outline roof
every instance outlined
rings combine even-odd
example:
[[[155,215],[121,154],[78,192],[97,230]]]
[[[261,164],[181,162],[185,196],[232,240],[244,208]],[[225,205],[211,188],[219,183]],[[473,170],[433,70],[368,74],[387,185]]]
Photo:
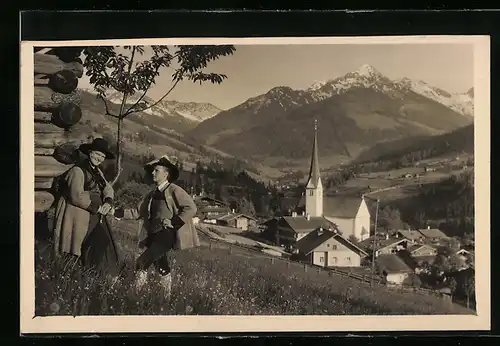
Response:
[[[412,270],[398,255],[394,254],[385,254],[377,256],[377,263],[380,269],[389,273],[401,273],[412,272]]]
[[[317,143],[317,124],[315,119],[314,135],[311,161],[308,179],[307,184],[307,188],[316,188],[321,178],[320,175],[319,163]]]
[[[421,234],[427,238],[448,238],[448,236],[440,230],[435,228],[431,228],[429,229],[420,229],[418,230]]]
[[[218,217],[217,220],[228,221],[230,221],[241,217],[253,220],[257,220],[253,217],[245,214],[239,213],[237,214],[228,214]]]
[[[227,207],[213,207],[203,206],[197,209],[202,213],[213,212],[228,212],[228,210],[231,210]]]
[[[375,242],[375,247],[378,251],[379,250],[392,246],[396,245],[402,242],[407,241],[407,239],[395,238],[391,238],[387,239],[383,238],[384,239],[377,239]],[[366,249],[372,249],[373,247],[373,236],[360,242],[357,244]]]
[[[320,231],[319,228],[312,231],[304,237],[299,240],[296,244],[296,248],[301,252],[307,255],[319,246],[328,240],[334,238],[341,243],[351,250],[359,254],[368,255],[366,252],[348,240],[343,237],[337,232],[324,229]]]
[[[436,248],[432,246],[427,244],[413,244],[407,249],[411,252],[409,253],[412,253],[417,250],[423,247],[434,249]]]
[[[223,201],[210,197],[206,196],[203,197],[198,197],[197,196],[196,201],[210,201],[215,202],[222,205],[227,206],[229,205]]]
[[[331,228],[333,229],[337,228],[337,226],[323,217],[312,217],[308,220],[306,216],[283,216],[281,219],[285,221],[295,232],[302,231],[310,231],[316,229],[320,227],[327,229]]]
[[[397,232],[401,234],[404,237],[411,240],[416,240],[423,237],[423,234],[418,231],[414,230],[398,230]]]
[[[362,201],[362,197],[356,196],[325,196],[323,199],[323,214],[329,216],[333,217],[346,218],[354,218],[357,214],[360,207]],[[306,197],[302,196],[297,206],[298,209],[302,209],[305,208],[305,203]]]

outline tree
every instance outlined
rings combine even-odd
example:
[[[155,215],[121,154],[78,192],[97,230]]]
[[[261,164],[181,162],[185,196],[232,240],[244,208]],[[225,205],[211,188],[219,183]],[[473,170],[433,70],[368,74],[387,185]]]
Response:
[[[247,199],[248,198],[243,197],[237,200],[237,208],[239,213],[245,214],[251,216],[255,216],[255,208],[252,202]]]
[[[382,208],[379,212],[378,217],[378,227],[388,230],[391,229],[402,229],[407,228],[407,225],[401,220],[401,216],[399,210],[391,207],[387,205]]]
[[[103,101],[107,115],[117,119],[117,132],[116,145],[117,149],[116,166],[116,174],[112,182],[114,186],[122,170],[122,129],[124,119],[131,114],[144,111],[155,106],[171,93],[178,83],[184,80],[202,83],[207,81],[218,85],[228,76],[222,74],[202,72],[209,63],[216,60],[222,56],[232,55],[235,50],[233,45],[209,46],[192,46],[186,45],[169,47],[165,45],[151,46],[151,58],[143,59],[145,51],[144,45],[118,47],[108,46],[91,46],[84,49],[84,67],[92,85],[97,93],[97,97]],[[145,101],[145,96],[160,74],[160,69],[171,69],[172,85],[161,98],[150,104]],[[121,96],[121,103],[118,110],[112,108],[106,98],[108,92],[118,92]],[[139,97],[130,104],[126,102],[138,93]],[[119,47],[123,52],[117,52]]]
[[[475,275],[473,274],[465,277],[463,281],[463,290],[466,296],[466,303],[468,309],[469,307],[470,302],[470,298],[475,298]]]
[[[452,299],[455,294],[457,290],[457,283],[456,279],[452,277],[449,281],[448,286],[450,288]]]

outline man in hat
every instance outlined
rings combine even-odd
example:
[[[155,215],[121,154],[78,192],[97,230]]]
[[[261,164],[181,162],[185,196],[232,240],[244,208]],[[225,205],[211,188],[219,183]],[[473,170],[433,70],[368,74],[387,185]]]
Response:
[[[200,246],[199,238],[192,219],[197,211],[197,207],[189,194],[179,186],[173,183],[179,176],[179,170],[165,155],[158,159],[145,164],[145,170],[151,173],[156,188],[147,194],[138,210],[139,216],[143,221],[139,238],[139,246],[146,249],[139,257],[136,262],[137,276],[135,288],[139,289],[147,282],[147,270],[154,264],[167,295],[170,295],[172,278],[171,271],[171,264],[168,257],[170,250],[174,249],[179,250]]]

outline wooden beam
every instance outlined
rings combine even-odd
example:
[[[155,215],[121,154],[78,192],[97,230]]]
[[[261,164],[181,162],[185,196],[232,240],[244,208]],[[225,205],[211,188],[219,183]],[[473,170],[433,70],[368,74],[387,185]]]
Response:
[[[47,190],[52,188],[54,177],[35,177],[35,190]]]
[[[69,70],[73,72],[77,78],[81,78],[83,75],[83,65],[79,62],[65,62],[60,59],[56,55],[46,54],[34,54],[34,73],[37,74],[51,75],[63,70]]]
[[[58,133],[56,134],[52,133],[35,133],[34,138],[34,142],[35,148],[55,148],[56,146],[70,141],[69,136],[67,132]]]
[[[43,212],[48,210],[52,205],[55,199],[53,195],[49,192],[47,191],[35,191],[35,212]]]
[[[73,165],[69,164],[64,164],[57,161],[54,157],[48,156],[35,156],[35,177],[55,177],[60,175],[70,168]]]
[[[64,62],[72,62],[78,60],[84,48],[85,47],[56,47],[51,50],[50,54],[56,55],[58,58]]]
[[[63,134],[68,131],[63,128],[59,127],[52,123],[48,123],[36,122],[34,124],[34,130],[35,134],[41,133],[50,134],[57,134],[61,133]]]
[[[47,86],[53,90],[59,93],[65,94],[69,94],[75,90],[78,86],[78,79],[73,71],[67,70],[63,70],[51,75],[45,75],[39,74],[35,76],[34,81],[34,86]]]
[[[34,151],[35,156],[52,156],[54,153],[55,148],[35,148]]]
[[[61,105],[66,103],[70,103],[78,105],[81,100],[79,93],[75,91],[69,94],[62,94],[57,92],[53,90],[47,86],[36,85],[34,88],[34,110],[39,111],[52,112],[58,109]]]
[[[89,141],[87,134],[77,131],[67,131],[59,133],[35,133],[34,138],[34,146],[37,148],[54,148],[60,145],[69,143],[79,145]]]
[[[52,121],[52,112],[41,112],[38,111],[34,112],[34,118],[35,122],[51,123]]]
[[[57,125],[61,127],[68,128],[76,124],[81,120],[82,116],[82,111],[79,105],[71,102],[64,102],[59,106],[57,110],[53,112],[52,122]]]

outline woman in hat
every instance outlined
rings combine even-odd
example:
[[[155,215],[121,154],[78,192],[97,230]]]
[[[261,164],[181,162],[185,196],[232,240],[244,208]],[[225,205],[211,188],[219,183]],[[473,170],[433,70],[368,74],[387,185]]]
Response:
[[[114,155],[109,149],[108,142],[101,138],[96,138],[92,143],[82,144],[78,149],[88,157],[77,163],[64,174],[60,188],[55,213],[55,222],[54,237],[55,253],[71,257],[78,261],[78,258],[85,267],[91,267],[101,272],[105,271],[115,277],[118,270],[118,254],[112,237],[109,223],[105,216],[112,210],[113,206],[114,191],[110,184],[106,181],[102,172],[99,167],[105,160],[113,159]]]
[[[147,282],[147,271],[153,265],[160,276],[160,281],[164,288],[167,296],[170,294],[172,278],[169,258],[170,250],[181,250],[195,247],[201,245],[192,219],[196,215],[197,208],[191,196],[179,186],[173,183],[179,176],[179,169],[165,156],[150,162],[145,165],[145,170],[150,173],[156,186],[154,190],[147,194],[138,210],[139,218],[144,220],[139,237],[139,248],[147,248],[139,257],[136,262],[137,275],[135,288],[139,289]]]

